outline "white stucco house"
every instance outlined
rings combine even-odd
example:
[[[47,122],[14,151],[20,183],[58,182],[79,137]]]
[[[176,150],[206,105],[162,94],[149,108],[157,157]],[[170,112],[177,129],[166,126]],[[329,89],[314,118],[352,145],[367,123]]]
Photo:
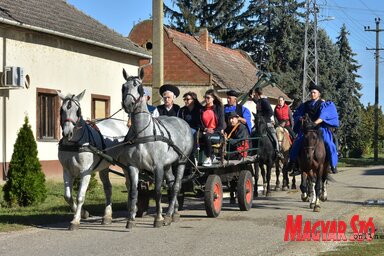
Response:
[[[61,137],[59,118],[60,100],[56,93],[56,89],[66,93],[78,94],[86,88],[86,92],[81,104],[84,120],[109,116],[121,108],[121,86],[124,81],[121,70],[125,68],[129,74],[136,75],[138,70],[139,61],[143,59],[150,59],[151,55],[148,51],[134,44],[127,38],[115,32],[79,10],[62,0],[0,0],[0,143],[0,180],[5,179],[7,173],[18,131],[22,126],[27,114],[38,145],[38,156],[46,175],[62,175],[62,169],[57,157],[58,151],[58,143]],[[121,111],[114,117],[126,119],[125,111]]]

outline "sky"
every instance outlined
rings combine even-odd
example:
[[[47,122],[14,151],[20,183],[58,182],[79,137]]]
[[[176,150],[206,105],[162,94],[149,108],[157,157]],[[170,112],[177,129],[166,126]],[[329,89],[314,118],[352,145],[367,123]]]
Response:
[[[357,80],[363,85],[361,101],[364,105],[370,104],[373,105],[375,100],[375,52],[366,48],[374,49],[376,46],[376,32],[364,32],[364,26],[370,26],[370,30],[376,28],[375,18],[381,18],[380,28],[384,29],[384,0],[315,0],[319,7],[318,20],[320,20],[318,26],[325,30],[334,43],[338,35],[343,24],[345,24],[349,33],[349,42],[352,49],[356,55],[355,58],[361,67],[357,73],[362,77]],[[67,2],[110,28],[123,35],[127,36],[134,25],[143,20],[150,19],[152,11],[152,0],[67,0]],[[382,66],[384,62],[384,51],[380,51],[379,84],[379,105],[384,106],[384,76],[382,76]],[[384,42],[384,30],[383,33],[379,33],[380,42]],[[164,0],[165,5],[172,6],[172,0]],[[380,43],[380,48],[384,48],[384,43]],[[332,17],[333,19],[328,21],[326,17]],[[167,24],[166,19],[163,23]]]

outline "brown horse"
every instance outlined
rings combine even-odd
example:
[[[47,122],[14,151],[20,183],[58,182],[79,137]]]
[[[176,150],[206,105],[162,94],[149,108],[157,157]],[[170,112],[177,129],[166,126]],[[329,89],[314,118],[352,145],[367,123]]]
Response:
[[[276,129],[276,135],[279,143],[280,151],[282,154],[284,158],[283,159],[277,158],[276,163],[276,185],[275,190],[281,189],[280,188],[280,182],[279,180],[280,170],[282,170],[283,178],[283,183],[282,190],[285,191],[289,188],[289,183],[288,172],[284,171],[289,159],[289,151],[291,147],[292,143],[288,130],[284,128],[284,123],[279,125]],[[293,176],[292,181],[292,189],[296,189],[296,183],[295,176]]]
[[[326,188],[329,163],[326,155],[326,151],[323,139],[322,140],[321,130],[316,128],[315,124],[311,120],[307,114],[302,120],[303,138],[298,158],[299,166],[303,174],[302,179],[302,185],[300,186],[302,191],[302,198],[305,202],[307,187],[308,184],[310,187],[310,208],[316,212],[320,211],[320,200],[325,201],[327,200],[327,192]]]

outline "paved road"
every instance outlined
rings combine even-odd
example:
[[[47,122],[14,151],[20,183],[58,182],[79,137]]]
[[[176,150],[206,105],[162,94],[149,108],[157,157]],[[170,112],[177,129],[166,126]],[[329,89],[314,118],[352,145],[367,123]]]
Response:
[[[336,242],[284,242],[285,223],[288,214],[302,215],[304,220],[328,220],[339,219],[349,223],[350,218],[353,214],[360,213],[364,202],[369,199],[384,199],[384,165],[366,168],[355,168],[341,169],[341,173],[331,176],[337,181],[329,185],[329,200],[322,204],[321,213],[314,213],[308,207],[308,203],[301,202],[299,191],[279,192],[274,192],[271,198],[258,198],[254,200],[253,209],[247,212],[240,212],[236,205],[230,205],[228,198],[224,202],[223,209],[219,217],[215,219],[207,218],[202,200],[192,199],[186,202],[186,210],[182,212],[182,218],[180,222],[158,229],[152,227],[153,217],[149,216],[139,219],[136,228],[131,231],[126,231],[124,218],[117,216],[111,226],[102,226],[98,217],[82,222],[80,230],[73,232],[67,231],[67,223],[30,229],[25,231],[5,234],[0,234],[0,255],[98,255],[181,255],[185,256],[202,255],[315,255],[319,252],[335,247]],[[384,212],[384,208],[377,207],[376,210]]]

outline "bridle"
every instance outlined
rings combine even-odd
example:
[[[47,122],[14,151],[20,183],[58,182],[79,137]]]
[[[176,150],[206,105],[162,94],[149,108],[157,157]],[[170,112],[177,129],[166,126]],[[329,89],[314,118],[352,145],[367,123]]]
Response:
[[[78,108],[78,109],[76,113],[77,119],[76,121],[71,118],[67,117],[66,119],[62,120],[61,119],[61,124],[62,128],[63,126],[66,122],[70,122],[76,127],[79,122],[80,122],[81,118],[81,110],[79,102],[76,100],[74,98],[75,95],[72,95],[72,97],[65,100],[69,100],[68,101],[67,107],[66,105],[67,110],[71,109],[72,105],[72,101]],[[60,116],[62,116],[63,111],[61,108],[61,112]]]
[[[139,95],[141,95],[137,98],[131,93],[127,93],[124,97],[122,103],[123,108],[124,106],[124,102],[125,98],[129,96],[133,98],[135,106],[139,101],[141,101],[143,97],[141,93],[139,91]],[[126,81],[129,82],[131,80],[133,80],[133,85],[134,87],[142,85],[141,84],[140,79],[137,77],[131,77]]]

